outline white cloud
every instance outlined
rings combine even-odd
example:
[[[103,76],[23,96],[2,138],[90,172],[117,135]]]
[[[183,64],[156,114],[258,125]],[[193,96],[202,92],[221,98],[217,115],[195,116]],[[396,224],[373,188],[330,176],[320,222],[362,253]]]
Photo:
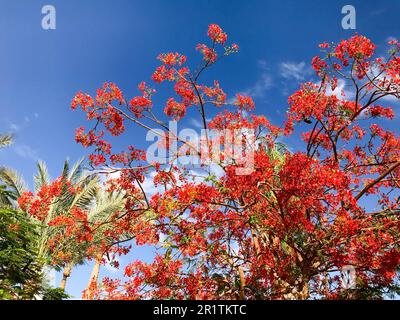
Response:
[[[312,71],[310,67],[307,67],[306,63],[303,61],[298,63],[290,62],[282,62],[279,67],[280,67],[280,74],[283,78],[288,79],[294,79],[298,81],[302,81],[305,80],[305,75],[309,75],[313,72]]]
[[[20,130],[20,126],[14,123],[10,123],[9,128],[11,131],[16,132]]]
[[[257,98],[264,97],[266,92],[267,91],[273,86],[273,82],[272,78],[267,72],[263,72],[260,78],[253,86],[248,89],[244,91],[244,94],[254,98]]]
[[[330,96],[331,95],[335,95],[339,98],[345,98],[345,99],[349,100],[353,98],[354,98],[355,94],[353,91],[354,90],[349,90],[349,86],[345,80],[339,78],[337,86],[333,92],[331,88],[329,85],[327,86],[326,95]]]
[[[16,144],[12,147],[14,151],[14,152],[21,157],[37,161],[39,157],[38,156],[36,150],[27,145],[20,145]]]
[[[269,89],[273,87],[274,84],[273,79],[268,70],[267,64],[265,60],[260,60],[259,62],[258,60],[258,65],[261,70],[261,73],[259,79],[250,87],[242,92],[245,95],[249,96],[253,98],[260,98],[264,97],[266,93]]]
[[[16,122],[12,121],[9,119],[3,119],[8,126],[9,130],[13,132],[19,132],[25,129],[30,124],[32,120],[36,120],[39,118],[39,114],[37,113],[33,113],[33,115],[26,115],[23,117],[23,121]]]

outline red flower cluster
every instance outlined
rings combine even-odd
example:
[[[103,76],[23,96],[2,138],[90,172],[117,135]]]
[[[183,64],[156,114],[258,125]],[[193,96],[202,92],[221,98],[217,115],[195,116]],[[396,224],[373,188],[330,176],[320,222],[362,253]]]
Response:
[[[176,102],[174,98],[169,98],[167,102],[167,105],[164,111],[166,115],[174,119],[175,120],[179,120],[184,116],[186,112],[186,108],[185,104]]]
[[[61,178],[59,178],[49,185],[45,185],[40,189],[35,197],[32,192],[24,192],[18,200],[19,207],[24,211],[27,212],[38,220],[43,221],[45,220],[48,214],[51,205],[54,199],[62,193],[64,189],[69,187],[71,183]]]
[[[207,45],[203,44],[198,44],[195,48],[203,54],[203,60],[204,60],[209,63],[213,63],[217,60],[218,56],[218,55],[215,49],[213,48],[209,48]]]
[[[237,105],[240,110],[250,111],[254,110],[255,106],[255,105],[251,97],[244,96],[239,94],[237,94],[236,97],[237,101],[236,101],[235,105]]]
[[[149,99],[142,96],[137,96],[132,99],[129,104],[130,104],[130,109],[137,118],[139,118],[143,117],[143,113],[147,108],[152,106],[152,102]]]
[[[357,34],[347,40],[342,40],[337,46],[335,50],[335,55],[346,67],[349,63],[349,59],[354,59],[358,61],[365,60],[369,58],[373,55],[376,48],[372,41],[365,37]]]
[[[137,161],[145,161],[146,159],[146,155],[144,151],[136,148],[132,146],[129,146],[127,151],[117,154],[113,154],[110,158],[111,161],[113,165],[115,165],[119,163],[124,165],[125,166],[129,166],[130,163]]]
[[[221,28],[218,25],[214,24],[210,24],[208,30],[208,35],[213,41],[222,45],[224,45],[227,39],[227,34],[223,32]]]
[[[169,67],[178,65],[181,66],[186,62],[186,58],[185,56],[178,53],[163,53],[158,56],[158,60],[159,60]]]
[[[220,87],[219,82],[215,80],[214,81],[214,87],[203,86],[201,88],[206,96],[210,99],[210,103],[212,103],[219,107],[226,103],[226,95]]]
[[[377,106],[372,106],[366,110],[366,114],[369,115],[371,115],[373,117],[385,117],[389,119],[393,119],[395,115],[393,109],[390,107],[385,107],[379,106],[375,105]]]
[[[155,186],[160,185],[165,185],[170,184],[168,183],[175,184],[176,183],[176,179],[174,176],[173,172],[161,171],[159,171],[155,176],[153,180]]]

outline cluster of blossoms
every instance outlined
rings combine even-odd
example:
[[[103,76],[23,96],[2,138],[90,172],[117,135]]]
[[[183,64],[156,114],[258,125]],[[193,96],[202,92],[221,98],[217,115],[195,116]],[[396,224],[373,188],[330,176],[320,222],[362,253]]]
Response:
[[[73,192],[69,182],[61,178],[60,178],[56,180],[51,184],[43,186],[39,191],[36,196],[36,198],[32,192],[24,192],[18,200],[18,205],[23,211],[27,212],[38,220],[43,221],[46,219],[51,205],[54,199],[59,196],[63,192],[64,188],[68,188],[69,192]]]
[[[76,205],[68,208],[61,205],[83,192],[79,186],[75,186],[63,176],[50,183],[44,185],[39,189],[35,195],[31,192],[24,192],[18,200],[19,207],[33,218],[41,223],[41,232],[45,234],[47,252],[51,252],[48,263],[54,266],[63,266],[72,261],[75,254],[73,249],[70,248],[71,244],[87,246],[93,241],[93,235],[91,225],[89,224],[87,211]]]
[[[223,31],[219,26],[215,24],[211,24],[209,27],[207,35],[216,43],[220,43],[218,44],[224,45],[227,40],[227,34],[223,32]]]
[[[76,140],[85,147],[94,147],[95,153],[90,157],[93,165],[117,166],[118,176],[109,180],[107,186],[109,192],[123,192],[126,200],[123,212],[102,235],[117,242],[127,234],[139,245],[152,245],[161,250],[152,263],[136,261],[125,267],[125,281],[104,278],[100,287],[95,282],[86,293],[92,298],[125,299],[220,299],[284,299],[305,299],[311,297],[338,298],[377,297],[395,283],[400,260],[399,239],[400,229],[398,198],[400,175],[400,139],[396,133],[385,129],[375,122],[379,118],[394,119],[394,109],[384,105],[383,97],[399,98],[399,44],[393,40],[390,44],[393,48],[388,59],[374,58],[376,46],[368,39],[358,34],[336,45],[324,43],[319,46],[325,54],[311,60],[318,81],[305,83],[289,97],[287,117],[283,127],[273,125],[265,116],[254,114],[255,104],[251,97],[240,94],[229,100],[216,79],[211,85],[200,83],[201,75],[220,58],[218,50],[227,43],[227,35],[219,26],[212,24],[207,31],[212,45],[200,44],[196,48],[203,54],[200,66],[192,71],[187,65],[186,57],[179,53],[164,53],[157,58],[161,63],[151,77],[155,86],[165,82],[172,85],[172,94],[166,99],[164,113],[168,119],[182,120],[189,112],[188,107],[198,111],[205,129],[254,131],[256,144],[251,146],[254,157],[254,168],[249,175],[236,175],[237,163],[218,162],[221,173],[202,175],[190,168],[158,163],[143,164],[145,160],[144,152],[133,147],[120,153],[113,153],[111,146],[104,138],[106,134],[119,135],[124,132],[124,124],[133,123],[147,129],[150,123],[165,129],[164,122],[157,118],[153,101],[154,89],[143,81],[138,87],[142,94],[126,103],[120,90],[114,84],[106,84],[94,98],[79,92],[73,101],[72,108],[80,106],[96,124],[87,134],[83,128],[78,128]],[[355,266],[357,274],[357,287],[352,291],[342,291],[337,271],[346,265]],[[294,135],[296,126],[301,129],[303,142],[296,152],[291,152],[277,141],[283,135]],[[341,80],[353,85],[354,95],[336,94]],[[237,44],[224,47],[224,56],[238,51]],[[230,105],[234,110],[224,109],[214,113],[211,107],[219,107]],[[206,148],[210,149],[217,138],[208,137]],[[167,131],[160,139],[168,140],[167,149],[172,138]],[[371,206],[361,202],[369,195]],[[158,191],[150,195],[149,185]],[[179,141],[183,147],[189,144]]]
[[[219,107],[226,103],[226,95],[222,89],[221,89],[218,81],[214,79],[214,85],[213,87],[205,86],[201,87],[201,89],[208,98],[210,98],[210,102],[214,104]]]
[[[142,95],[143,96],[138,96],[131,99],[129,103],[129,108],[136,118],[142,118],[145,111],[149,111],[152,106],[152,104],[151,97],[154,92],[155,94],[155,90],[150,88],[151,87],[147,86],[145,82],[141,82],[138,87],[139,91],[141,91]]]
[[[174,98],[169,98],[167,102],[167,105],[164,111],[167,116],[175,120],[179,120],[183,117],[184,117],[186,111],[186,107],[185,104],[176,102]]]
[[[96,122],[94,128],[88,131],[82,126],[76,130],[75,140],[86,148],[94,146],[94,152],[89,156],[92,166],[99,167],[106,164],[108,160],[112,160],[111,144],[104,138],[108,132],[113,136],[120,136],[125,130],[124,121],[132,120],[141,126],[148,129],[150,127],[140,121],[144,118],[150,118],[154,123],[159,123],[152,112],[153,104],[153,96],[157,91],[145,82],[141,82],[138,87],[141,95],[134,97],[127,103],[122,92],[114,83],[105,83],[102,88],[98,89],[96,97],[80,92],[72,99],[71,108],[75,110],[80,107],[87,114],[87,120],[92,120]],[[214,81],[214,86],[201,85],[196,83],[196,79],[191,75],[190,70],[186,65],[186,56],[176,52],[160,54],[157,58],[162,64],[156,68],[151,77],[155,84],[160,84],[166,81],[174,83],[173,87],[176,97],[169,97],[163,112],[171,119],[178,121],[185,116],[189,107],[194,106],[203,108],[205,102],[220,106],[226,103],[226,95],[220,87],[218,81]],[[227,36],[218,25],[209,25],[208,34],[214,45],[210,48],[205,45],[199,45],[198,49],[203,53],[204,69],[216,61],[218,57],[216,45],[224,45],[227,40]],[[254,104],[249,97],[239,96],[238,107],[249,110],[253,108]],[[224,48],[224,54],[228,55],[238,51],[238,46],[234,44]],[[105,129],[99,129],[101,123]],[[206,116],[202,110],[202,117]],[[205,96],[208,100],[204,101]]]

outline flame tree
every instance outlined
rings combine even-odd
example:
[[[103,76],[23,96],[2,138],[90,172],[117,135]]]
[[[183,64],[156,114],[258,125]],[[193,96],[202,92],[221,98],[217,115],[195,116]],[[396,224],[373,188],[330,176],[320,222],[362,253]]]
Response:
[[[400,44],[394,40],[389,43],[390,49],[386,57],[375,57],[376,46],[367,38],[358,34],[337,44],[325,43],[320,45],[322,53],[311,61],[318,80],[302,84],[289,98],[286,118],[282,126],[272,125],[266,117],[255,113],[255,104],[251,98],[240,94],[227,98],[218,81],[208,82],[204,77],[206,71],[221,59],[238,51],[237,44],[227,45],[227,34],[214,24],[208,28],[209,44],[198,44],[196,48],[203,57],[197,67],[189,68],[184,54],[172,53],[159,54],[160,64],[152,75],[152,84],[141,82],[138,87],[140,94],[128,100],[115,83],[105,83],[94,96],[80,92],[73,99],[71,108],[83,110],[91,124],[89,129],[78,127],[75,140],[93,151],[90,156],[92,165],[117,174],[108,183],[109,191],[118,190],[126,194],[125,212],[122,218],[114,219],[113,233],[130,232],[137,245],[150,244],[159,249],[153,263],[134,261],[125,267],[125,279],[103,279],[102,285],[95,288],[94,298],[119,299],[167,298],[176,299],[304,299],[312,297],[333,298],[379,298],[396,290],[399,262],[399,203],[400,141],[396,132],[385,129],[386,120],[395,118],[393,108],[387,103],[400,99]],[[221,149],[222,157],[217,163],[222,174],[207,174],[206,165],[196,170],[204,169],[205,174],[194,179],[194,170],[174,164],[147,162],[144,151],[133,146],[116,153],[108,137],[124,136],[127,125],[138,126],[159,134],[167,149],[176,142],[181,155],[198,156],[201,152],[197,146],[171,134],[165,120],[181,121],[189,111],[196,111],[204,129],[225,130],[243,129],[255,131],[254,168],[249,175],[237,175],[238,164],[227,161],[224,155],[229,148]],[[341,284],[340,271],[346,264],[355,268],[356,282],[352,289],[345,290]],[[295,153],[279,146],[278,140],[286,136],[299,138]],[[163,108],[155,104],[156,87],[166,91],[170,83],[171,90]],[[156,194],[148,195],[148,179],[160,189]],[[205,150],[210,148],[214,138],[206,137]],[[338,90],[338,84],[345,83],[349,88],[346,92]]]

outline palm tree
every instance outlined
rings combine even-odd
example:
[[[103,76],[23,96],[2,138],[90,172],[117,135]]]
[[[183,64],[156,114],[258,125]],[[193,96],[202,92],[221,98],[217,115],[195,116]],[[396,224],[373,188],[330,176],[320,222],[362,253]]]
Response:
[[[50,261],[53,253],[49,245],[49,240],[65,231],[59,228],[50,227],[48,224],[52,219],[69,211],[75,207],[85,210],[89,212],[89,219],[91,223],[105,223],[113,213],[122,209],[123,205],[122,195],[115,193],[110,195],[103,191],[99,193],[100,187],[100,183],[97,175],[88,175],[84,170],[84,158],[82,158],[71,167],[68,159],[65,161],[61,175],[62,178],[69,182],[74,186],[79,186],[79,192],[73,194],[69,193],[67,189],[54,201],[44,221],[38,221],[32,217],[28,217],[37,227],[39,232],[38,249],[38,257],[43,261]],[[21,197],[22,193],[28,191],[28,187],[21,175],[14,170],[0,165],[0,207],[16,207],[16,200]],[[65,290],[67,280],[70,276],[73,268],[76,265],[84,263],[87,257],[86,248],[88,244],[82,243],[69,242],[58,243],[60,250],[68,250],[72,255],[72,259],[63,267],[63,276],[59,286],[63,290]],[[36,194],[45,186],[51,184],[52,180],[49,175],[46,163],[38,160],[37,167],[37,172],[34,178],[34,191]],[[12,144],[13,139],[12,135],[6,134],[0,135],[0,149]],[[101,258],[100,255],[100,259],[96,259],[96,265],[99,270]],[[98,233],[95,237],[96,241],[100,241]],[[98,271],[94,278],[98,278]],[[46,269],[46,264],[42,269]]]
[[[55,228],[48,225],[51,220],[70,211],[76,207],[85,210],[89,210],[96,198],[100,185],[97,176],[93,175],[89,175],[83,170],[84,158],[82,158],[71,167],[68,160],[65,161],[61,177],[75,186],[79,186],[79,191],[71,194],[66,187],[61,194],[53,202],[47,215],[45,220],[40,223],[40,231],[39,254],[45,259],[50,260],[54,251],[49,245],[49,240],[59,235],[64,235],[65,229],[61,228]],[[58,245],[58,250],[67,251],[71,254],[71,260],[63,267],[63,277],[60,283],[59,287],[64,290],[68,279],[70,277],[73,267],[76,265],[84,263],[86,256],[85,244],[68,241],[61,241]],[[37,167],[38,171],[34,178],[35,194],[44,186],[49,185],[51,182],[45,162],[38,162]]]

